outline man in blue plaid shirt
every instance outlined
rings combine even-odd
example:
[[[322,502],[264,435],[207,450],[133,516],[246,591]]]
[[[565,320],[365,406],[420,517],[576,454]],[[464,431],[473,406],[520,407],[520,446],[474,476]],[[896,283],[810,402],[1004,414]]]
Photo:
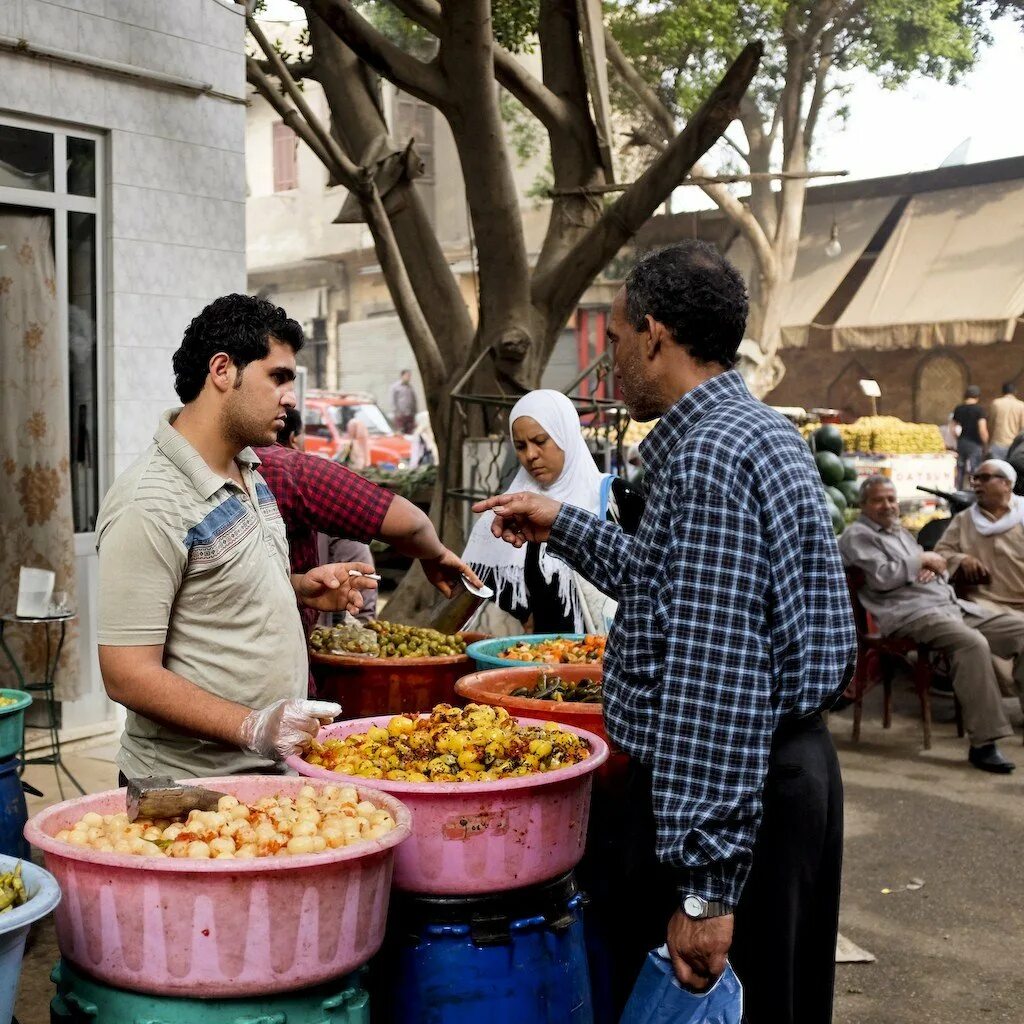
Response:
[[[805,443],[790,423],[754,398],[733,366],[747,319],[747,293],[738,272],[711,246],[692,241],[647,255],[635,266],[613,304],[608,333],[624,398],[634,420],[661,419],[641,446],[649,502],[638,533],[632,538],[583,511],[534,494],[503,495],[475,506],[496,512],[495,532],[514,545],[539,540],[620,603],[604,663],[604,712],[610,736],[632,759],[625,797],[608,807],[596,799],[585,880],[611,941],[611,1003],[619,1009],[649,949],[667,942],[679,982],[700,991],[711,985],[730,958],[745,988],[747,1018],[754,1024],[826,1024],[831,1018],[842,843],[842,788],[834,746],[820,714],[843,690],[856,651],[846,582],[816,468]]]

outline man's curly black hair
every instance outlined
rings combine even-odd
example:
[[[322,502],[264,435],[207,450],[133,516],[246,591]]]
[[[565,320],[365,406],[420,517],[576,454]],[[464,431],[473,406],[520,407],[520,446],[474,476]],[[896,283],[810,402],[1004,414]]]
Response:
[[[288,345],[297,353],[303,346],[304,338],[301,326],[287,315],[283,309],[262,298],[235,293],[218,298],[205,307],[185,330],[182,343],[172,358],[176,392],[183,403],[189,403],[199,396],[207,378],[211,358],[219,352],[226,353],[240,372],[236,386],[241,383],[241,371],[251,362],[261,360],[269,354],[271,338]]]
[[[647,315],[666,326],[674,339],[700,363],[717,363],[727,368],[735,365],[739,346],[743,338],[748,314],[747,290],[741,275],[714,247],[703,241],[690,240],[647,253],[637,261],[626,278],[626,318],[635,330],[645,331]]]

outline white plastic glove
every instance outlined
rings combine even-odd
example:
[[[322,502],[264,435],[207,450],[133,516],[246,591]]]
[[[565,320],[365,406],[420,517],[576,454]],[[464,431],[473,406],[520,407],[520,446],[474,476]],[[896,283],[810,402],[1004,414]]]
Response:
[[[341,707],[338,703],[301,699],[279,699],[266,707],[253,710],[242,722],[239,745],[247,751],[269,759],[282,760],[306,748],[317,735],[321,726],[330,723],[341,713]]]

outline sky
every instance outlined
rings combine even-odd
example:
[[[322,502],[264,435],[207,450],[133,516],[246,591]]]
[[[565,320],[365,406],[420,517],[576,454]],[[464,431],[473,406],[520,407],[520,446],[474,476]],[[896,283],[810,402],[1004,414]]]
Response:
[[[851,114],[845,125],[825,121],[819,130],[812,169],[849,171],[849,178],[868,178],[936,168],[963,140],[970,138],[967,163],[1024,155],[1024,118],[1019,107],[1019,98],[1024,92],[1024,29],[1007,18],[993,24],[994,44],[982,52],[974,70],[954,86],[919,77],[895,91],[885,89],[866,71],[851,77],[852,90],[846,100]],[[677,210],[700,209],[713,205],[697,188],[680,189],[672,207]]]
[[[1008,18],[993,24],[994,45],[983,51],[974,70],[954,86],[919,77],[897,91],[886,90],[867,72],[852,76],[852,90],[846,101],[852,113],[845,126],[825,122],[819,131],[814,163],[816,169],[847,169],[850,178],[873,177],[936,168],[964,139],[971,138],[967,159],[969,163],[1024,154],[1024,120],[1019,103],[1024,92],[1024,29]],[[710,203],[697,188],[680,189],[673,207],[678,210],[702,208]],[[266,18],[293,18],[297,9],[287,0],[268,0]]]

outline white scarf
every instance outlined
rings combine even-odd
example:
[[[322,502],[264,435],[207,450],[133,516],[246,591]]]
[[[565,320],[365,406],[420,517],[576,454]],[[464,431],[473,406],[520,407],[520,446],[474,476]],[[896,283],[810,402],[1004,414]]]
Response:
[[[530,491],[578,507],[595,514],[599,513],[602,475],[598,469],[582,435],[578,414],[572,402],[561,392],[546,389],[530,392],[517,402],[509,416],[509,433],[517,418],[528,417],[535,419],[565,455],[563,470],[550,485],[542,486],[525,469],[520,468],[507,491]],[[491,534],[494,512],[486,512],[479,518],[472,531],[463,557],[478,573],[485,569],[493,576],[496,601],[508,592],[514,607],[529,605],[525,579],[526,546],[516,548]],[[546,584],[556,580],[564,614],[573,616],[575,631],[583,632],[583,612],[581,598],[573,570],[561,559],[547,553],[547,544],[540,544],[539,567]]]
[[[1011,495],[1011,502],[1009,511],[999,519],[993,520],[988,518],[978,504],[971,506],[970,513],[973,525],[979,534],[983,536],[990,536],[1003,534],[1024,523],[1024,497],[1016,495]]]

